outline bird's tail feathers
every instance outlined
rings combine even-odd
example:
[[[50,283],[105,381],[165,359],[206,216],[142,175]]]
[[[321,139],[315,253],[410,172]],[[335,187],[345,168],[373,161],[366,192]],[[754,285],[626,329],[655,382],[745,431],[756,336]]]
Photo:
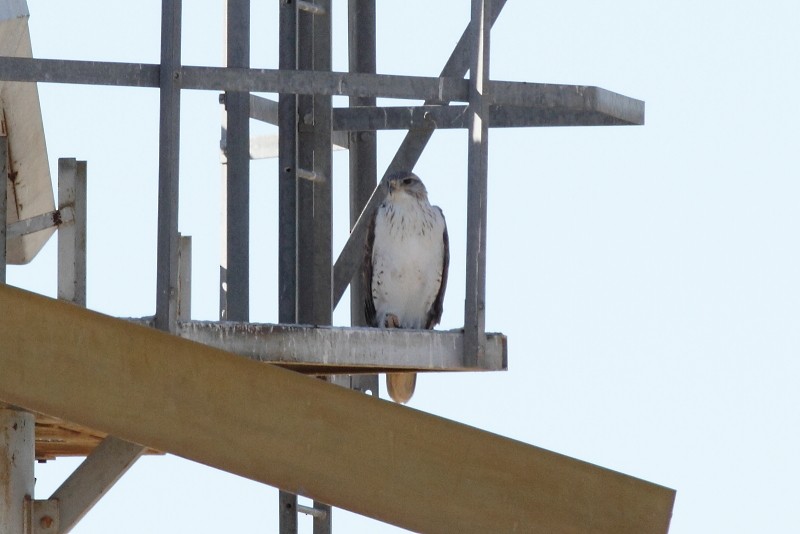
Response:
[[[387,373],[386,378],[387,389],[390,396],[395,402],[406,404],[411,398],[415,390],[416,380],[416,373]]]

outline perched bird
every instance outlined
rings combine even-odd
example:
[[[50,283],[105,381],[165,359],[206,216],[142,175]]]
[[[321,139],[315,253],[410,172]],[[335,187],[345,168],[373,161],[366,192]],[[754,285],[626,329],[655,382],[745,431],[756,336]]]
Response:
[[[445,219],[440,208],[429,203],[426,189],[419,177],[407,170],[389,176],[387,197],[376,211],[369,227],[364,265],[364,275],[367,292],[365,300],[365,314],[368,325],[383,328],[431,329],[441,321],[449,261],[449,242]],[[416,373],[389,373],[387,377],[387,390],[394,401],[406,403],[413,394],[416,382]]]

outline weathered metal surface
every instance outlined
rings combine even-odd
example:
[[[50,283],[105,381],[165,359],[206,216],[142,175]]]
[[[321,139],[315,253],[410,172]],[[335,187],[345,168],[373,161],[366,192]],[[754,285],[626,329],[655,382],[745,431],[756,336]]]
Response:
[[[37,232],[45,229],[57,227],[70,223],[74,220],[74,211],[71,207],[61,210],[57,210],[12,223],[7,226],[7,235],[10,237],[17,237]]]
[[[507,369],[507,356],[506,337],[501,334],[489,334],[487,345],[487,360],[484,367],[468,366],[463,363],[463,334],[460,330],[446,331],[359,328],[193,321],[178,324],[177,335],[210,346],[223,349],[253,359],[312,374],[363,373],[377,373],[395,370],[433,371],[502,370]]]
[[[50,499],[48,500],[38,500],[26,499],[26,508],[30,507],[30,534],[56,534],[61,532],[60,511],[59,501]]]
[[[280,93],[277,112],[279,132],[279,164],[278,193],[279,197],[278,274],[278,309],[279,321],[286,323],[297,323],[297,260],[298,256],[297,229],[297,196],[298,160],[298,95]],[[299,12],[297,3],[286,0],[280,2],[279,15],[279,69],[284,70],[296,70],[298,66],[298,26]],[[298,534],[297,494],[280,490],[278,498],[279,534]],[[251,114],[254,109],[266,109],[271,112],[276,111],[265,104],[264,108],[255,106],[251,96]]]
[[[275,125],[279,125],[279,113],[280,103],[266,98],[255,95],[250,95],[250,118]],[[349,146],[349,138],[346,133],[334,131],[332,135],[334,150],[341,149],[347,149]],[[257,159],[254,155],[254,150],[251,139],[251,159]],[[274,157],[274,155],[263,155],[260,157]]]
[[[6,192],[7,204],[6,216],[3,222],[9,224],[45,213],[54,211],[55,207],[37,87],[34,83],[19,83],[0,80],[0,135],[6,135],[9,143],[7,171],[0,176],[7,184]],[[32,53],[28,23],[28,13],[26,1],[5,2],[0,10],[0,56],[15,56],[30,58]],[[55,231],[52,226],[38,232],[8,237],[6,256],[7,263],[22,264],[29,262],[39,251]]]
[[[349,203],[350,229],[355,226],[377,183],[377,134],[373,131],[347,132],[350,138],[349,169]],[[375,73],[377,60],[377,42],[376,29],[377,17],[375,0],[348,0],[348,49],[349,71]],[[369,294],[359,270],[357,270],[350,284],[350,313],[352,326],[366,326],[364,310],[365,295]],[[343,378],[349,381],[352,389],[379,397],[379,375],[356,375]],[[349,106],[375,106],[377,100],[373,97],[350,97]],[[337,110],[333,109],[332,129],[336,130],[334,123]]]
[[[60,523],[57,534],[67,534],[80,520],[128,470],[145,451],[143,446],[108,436],[93,451],[89,457],[69,476],[53,494],[51,498],[59,503]]]
[[[450,70],[438,78],[355,73],[302,71],[288,72],[281,70],[183,66],[177,76],[183,89],[269,92],[411,99],[424,99],[428,105],[453,101],[467,102],[469,98],[469,81],[457,78]],[[571,116],[591,125],[644,124],[644,102],[597,87],[501,81],[491,81],[488,85],[491,96],[488,103],[498,108],[499,126],[523,126],[530,122],[545,125],[571,125]],[[0,69],[5,80],[148,87],[159,87],[159,65],[0,57]],[[462,127],[457,121],[450,127]],[[459,61],[449,63],[461,67]],[[520,118],[513,117],[519,112]]]
[[[31,508],[31,534],[56,534],[62,532],[61,528],[60,513],[60,505],[59,501],[51,499],[45,500],[29,500],[25,501]]]
[[[0,534],[19,534],[26,531],[25,498],[34,494],[34,416],[30,413],[0,405]],[[4,318],[13,311],[9,310],[3,313]],[[4,372],[6,372],[5,366],[1,366]]]
[[[178,281],[177,316],[178,321],[187,321],[191,320],[191,312],[192,292],[191,288],[192,276],[192,238],[189,236],[181,236],[180,238],[178,267],[179,271]]]
[[[223,169],[225,178],[225,221],[223,230],[226,234],[223,264],[225,265],[225,297],[221,317],[226,320],[245,321],[249,318],[250,244],[250,139],[249,116],[250,97],[247,92],[229,91],[225,95],[225,106],[227,115],[226,162]],[[250,0],[226,0],[226,50],[227,66],[246,69],[250,63]]]
[[[489,100],[492,94],[489,84],[490,35],[491,17],[489,0],[471,0],[471,27],[473,31],[473,41],[471,53],[469,85],[470,89],[468,143],[467,209],[466,280],[464,319],[464,361],[468,364],[477,365],[484,360],[486,351],[485,320],[486,238],[487,225]]]
[[[71,221],[63,219],[58,235],[58,297],[81,306],[86,306],[86,258],[87,236],[87,167],[85,161],[77,161],[73,158],[63,158],[58,160],[58,194],[59,212],[71,215]]]
[[[0,349],[0,399],[42,413],[46,413],[158,449],[409,529],[424,532],[512,532],[523,528],[529,531],[657,534],[667,533],[675,491],[444,419],[246,359],[12,287],[0,285],[0,337],[5,341]]]
[[[639,125],[644,124],[644,102],[624,97],[617,101],[613,95],[620,96],[596,87],[555,86],[561,94],[579,90],[588,96],[580,106],[570,105],[566,98],[550,102],[547,107],[499,105],[489,106],[489,122],[492,128],[574,126]],[[428,106],[410,106],[339,108],[333,109],[333,129],[339,131],[388,130],[461,129],[468,127],[469,107],[464,105],[432,105]]]
[[[487,333],[487,360],[484,367],[475,367],[463,364],[463,331],[381,329],[364,327],[358,328],[288,324],[242,323],[201,321],[178,323],[177,335],[210,346],[223,349],[257,361],[265,362],[307,374],[374,373],[403,370],[414,371],[499,371],[508,369],[506,336],[500,333]],[[142,326],[154,327],[153,317],[124,319]]]
[[[161,63],[159,81],[160,97],[158,207],[157,267],[156,288],[156,328],[167,331],[174,331],[177,318],[178,262],[179,233],[178,228],[179,184],[180,107],[181,23],[182,8],[181,0],[163,0],[162,6],[161,49]]]

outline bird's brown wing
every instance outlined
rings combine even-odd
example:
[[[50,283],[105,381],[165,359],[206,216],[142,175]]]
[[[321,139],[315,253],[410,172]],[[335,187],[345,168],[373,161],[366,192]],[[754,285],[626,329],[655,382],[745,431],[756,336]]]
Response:
[[[362,275],[364,291],[364,310],[366,322],[368,326],[376,326],[376,310],[372,295],[373,263],[372,255],[375,236],[375,226],[377,214],[377,209],[370,222],[368,229],[367,238],[365,244],[365,253],[362,268]]]
[[[449,238],[446,225],[445,223],[443,234],[443,259],[441,284],[436,297],[427,315],[426,328],[431,329],[440,322],[443,312],[443,303],[447,282],[449,263]],[[442,211],[438,206],[436,208],[444,219]]]

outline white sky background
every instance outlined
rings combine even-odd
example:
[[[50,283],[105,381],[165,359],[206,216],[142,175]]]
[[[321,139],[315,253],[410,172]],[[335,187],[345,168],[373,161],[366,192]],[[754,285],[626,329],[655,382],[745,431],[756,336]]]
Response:
[[[410,406],[677,489],[672,534],[797,532],[800,378],[800,273],[797,151],[800,9],[798,2],[579,1],[563,3],[510,0],[493,31],[491,70],[493,79],[593,85],[647,101],[646,126],[493,130],[490,136],[487,328],[509,335],[509,372],[489,374],[422,376]],[[60,156],[89,160],[89,308],[117,316],[148,316],[155,310],[155,279],[158,95],[156,90],[54,85],[39,86],[52,173]],[[141,459],[73,532],[277,532],[277,497],[269,488],[171,456]],[[45,58],[159,62],[160,2],[125,2],[29,0],[34,55]],[[193,238],[193,318],[216,319],[219,240],[219,106],[214,92],[183,92],[180,230]],[[468,20],[469,1],[379,2],[378,72],[437,76]],[[442,328],[463,324],[466,132],[437,132],[416,169],[449,220],[453,257]],[[277,164],[274,160],[252,163],[252,321],[277,321]],[[222,64],[222,0],[184,1],[184,64]],[[277,2],[253,2],[253,66],[277,68]],[[9,282],[50,295],[55,293],[55,243],[53,239],[31,265],[10,268]],[[346,152],[336,153],[335,244],[340,248],[347,237]],[[37,498],[46,498],[78,461],[64,459],[37,466]],[[397,532],[396,528],[336,510],[335,532]],[[334,70],[346,70],[346,3],[336,1]],[[402,134],[379,135],[381,171],[390,160]],[[349,314],[342,306],[335,323],[345,325]],[[301,517],[301,531],[311,532],[311,519]],[[253,123],[256,134],[273,130]]]

